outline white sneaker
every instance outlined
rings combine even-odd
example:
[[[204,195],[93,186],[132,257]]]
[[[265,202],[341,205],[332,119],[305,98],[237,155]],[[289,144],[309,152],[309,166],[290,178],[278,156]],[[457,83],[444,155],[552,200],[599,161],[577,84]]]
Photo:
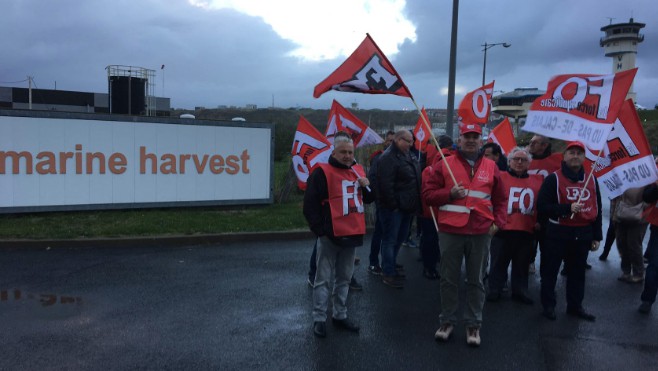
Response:
[[[448,323],[444,323],[446,324],[442,324],[435,334],[435,338],[436,340],[447,341],[449,338],[454,328],[453,324]]]
[[[473,327],[468,327],[466,330],[467,340],[467,344],[473,346],[480,346],[481,341],[479,333],[479,328]]]

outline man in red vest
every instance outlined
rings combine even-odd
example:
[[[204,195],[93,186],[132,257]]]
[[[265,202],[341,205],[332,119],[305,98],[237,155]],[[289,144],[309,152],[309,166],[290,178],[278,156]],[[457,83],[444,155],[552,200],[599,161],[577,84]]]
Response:
[[[546,177],[539,192],[537,205],[539,214],[548,218],[545,240],[542,246],[540,271],[541,275],[541,299],[543,307],[543,316],[551,320],[556,320],[555,308],[556,304],[555,288],[558,272],[563,259],[567,277],[566,291],[567,303],[567,314],[593,322],[596,318],[582,307],[582,302],[584,297],[586,262],[589,251],[598,249],[602,236],[601,199],[598,183],[593,175],[586,185],[587,175],[584,170],[585,146],[580,142],[569,142],[563,155],[564,159],[561,165],[561,169]]]
[[[516,147],[508,154],[508,171],[502,172],[501,177],[508,195],[507,216],[507,222],[493,238],[491,244],[491,266],[488,282],[489,290],[487,301],[498,301],[507,279],[507,272],[511,261],[512,265],[511,284],[512,294],[512,299],[521,303],[531,305],[534,301],[527,295],[528,285],[528,266],[534,253],[534,235],[539,227],[537,223],[536,201],[538,193],[543,181],[543,176],[536,174],[528,174],[528,168],[531,162],[532,158],[527,149]]]
[[[347,133],[338,132],[334,138],[334,148],[327,164],[322,164],[309,176],[304,197],[303,212],[311,230],[317,237],[317,268],[313,290],[313,306],[314,334],[318,337],[325,337],[328,302],[330,295],[331,278],[334,277],[332,298],[333,306],[332,321],[335,327],[353,332],[359,332],[359,327],[347,317],[346,305],[350,279],[353,275],[355,248],[363,244],[363,236],[366,230],[364,212],[364,204],[373,201],[368,187],[369,182],[362,167],[354,162],[354,143]]]
[[[497,165],[492,161],[483,157],[480,152],[482,128],[476,124],[463,124],[460,128],[459,149],[455,154],[436,164],[428,175],[422,194],[428,206],[438,206],[438,220],[439,238],[441,242],[440,289],[442,308],[440,316],[440,327],[435,334],[436,340],[448,341],[457,322],[457,313],[459,306],[459,290],[462,260],[465,260],[467,280],[466,289],[467,301],[466,310],[463,316],[466,327],[467,344],[478,347],[481,341],[479,332],[482,321],[482,312],[485,300],[485,291],[483,281],[483,274],[488,254],[491,237],[506,221],[507,198]]]

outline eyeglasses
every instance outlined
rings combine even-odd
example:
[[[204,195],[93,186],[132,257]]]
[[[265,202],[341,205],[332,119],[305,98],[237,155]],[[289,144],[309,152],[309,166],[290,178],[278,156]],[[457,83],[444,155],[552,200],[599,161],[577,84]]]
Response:
[[[510,158],[511,161],[520,162],[528,162],[528,159],[526,158],[522,158],[517,157],[513,158]]]

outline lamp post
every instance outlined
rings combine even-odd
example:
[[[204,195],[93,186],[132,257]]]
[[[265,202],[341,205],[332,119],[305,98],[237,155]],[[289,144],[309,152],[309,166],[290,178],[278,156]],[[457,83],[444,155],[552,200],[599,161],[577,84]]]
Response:
[[[485,44],[481,45],[483,47],[484,57],[483,67],[482,80],[482,86],[486,85],[485,84],[486,67],[487,55],[487,50],[495,46],[500,45],[501,45],[506,48],[510,47],[512,45],[509,43],[497,43],[489,44],[485,42]]]

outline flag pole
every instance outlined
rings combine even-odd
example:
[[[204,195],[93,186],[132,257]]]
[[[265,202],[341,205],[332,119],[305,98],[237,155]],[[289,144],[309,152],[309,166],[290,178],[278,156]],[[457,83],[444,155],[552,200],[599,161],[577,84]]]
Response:
[[[430,137],[434,143],[443,160],[445,160],[445,156],[441,149],[441,148],[432,132],[431,127],[424,114],[423,115],[421,110],[415,101],[413,97],[410,98],[420,115],[424,124],[430,135]],[[444,161],[444,164],[451,178],[455,185],[458,184],[450,167],[447,162]]]
[[[593,176],[593,171],[594,173],[595,166],[598,161],[603,150],[603,148],[601,148],[598,153],[596,159],[593,164],[588,176],[584,184],[582,189],[579,193],[579,197],[578,198],[577,203],[580,203],[581,200],[588,183]],[[570,219],[571,218],[572,219],[576,215],[572,212]]]

